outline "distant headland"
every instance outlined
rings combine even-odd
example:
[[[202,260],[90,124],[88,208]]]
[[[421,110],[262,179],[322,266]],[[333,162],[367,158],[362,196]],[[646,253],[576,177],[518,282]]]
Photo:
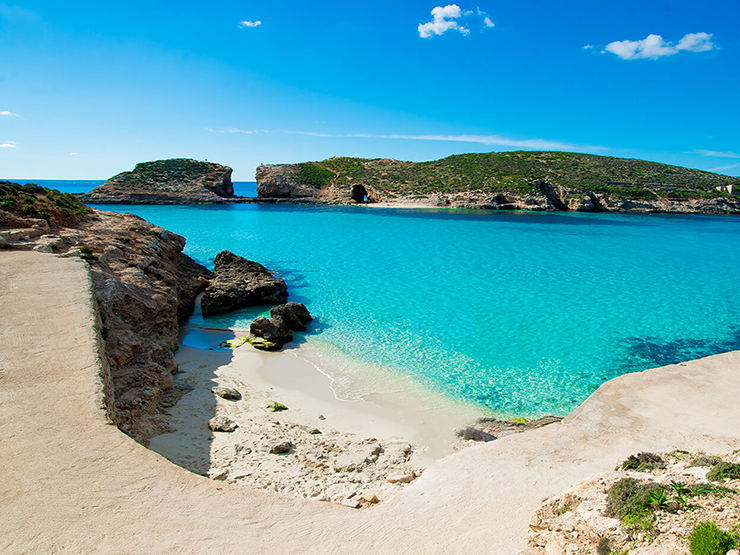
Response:
[[[740,213],[740,178],[642,160],[550,151],[517,151],[513,152],[455,155],[436,161],[424,162],[336,157],[318,162],[258,166],[256,173],[258,198],[235,197],[231,183],[231,167],[188,159],[175,159],[141,163],[131,172],[120,173],[81,198],[89,203],[168,204],[193,204],[251,202],[315,204],[378,204],[388,206],[423,206],[499,210],[671,213]]]

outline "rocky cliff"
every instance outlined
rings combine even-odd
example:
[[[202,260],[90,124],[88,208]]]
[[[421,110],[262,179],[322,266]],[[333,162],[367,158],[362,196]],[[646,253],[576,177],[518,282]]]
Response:
[[[197,294],[205,288],[213,273],[183,254],[184,238],[149,223],[137,216],[89,209],[72,196],[39,187],[0,182],[0,248],[30,249],[83,258],[89,265],[92,289],[100,314],[100,331],[111,372],[113,387],[113,404],[108,399],[109,417],[123,431],[142,442],[167,430],[163,409],[173,404],[183,392],[173,388],[173,373],[178,370],[174,355],[179,343],[179,326],[192,312]]]
[[[740,213],[740,196],[736,194],[740,178],[645,161],[564,152],[507,152],[499,153],[455,155],[438,161],[417,163],[383,159],[332,158],[319,162],[259,166],[256,173],[259,197],[264,200],[322,203],[385,203],[502,210],[539,210],[621,212]]]
[[[231,180],[232,168],[218,164],[187,159],[170,159],[137,164],[133,171],[120,173],[82,197],[83,202],[102,204],[118,203],[127,204],[208,204],[228,202],[235,199]]]

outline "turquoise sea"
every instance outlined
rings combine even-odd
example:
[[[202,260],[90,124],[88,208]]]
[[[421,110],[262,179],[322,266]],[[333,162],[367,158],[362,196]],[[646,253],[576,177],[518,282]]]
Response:
[[[479,404],[498,416],[533,416],[568,413],[605,381],[622,374],[740,348],[740,247],[740,217],[561,213],[506,213],[479,211],[251,205],[207,206],[105,206],[97,208],[134,213],[187,238],[186,253],[211,268],[214,256],[224,248],[268,266],[287,281],[291,300],[305,303],[316,318],[313,328],[299,339],[300,349],[335,378],[335,387],[345,398],[362,394],[352,376],[355,370],[410,376],[430,389]],[[194,315],[192,324],[244,329],[266,306],[212,319]]]

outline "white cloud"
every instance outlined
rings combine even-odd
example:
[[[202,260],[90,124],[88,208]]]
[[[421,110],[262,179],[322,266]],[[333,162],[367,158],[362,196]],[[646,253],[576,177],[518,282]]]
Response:
[[[715,46],[711,41],[712,35],[707,33],[702,32],[700,33],[689,33],[682,38],[676,46],[676,50],[685,50],[693,52],[702,52],[711,50],[715,48]]]
[[[692,153],[697,154],[704,156],[710,157],[729,158],[740,158],[740,154],[733,152],[726,151],[722,152],[723,151],[700,150],[696,150]]]
[[[70,155],[72,156],[76,156],[80,153],[76,152],[70,152]]]
[[[593,49],[593,45],[588,44],[583,47],[584,50],[588,50]]]
[[[681,51],[702,52],[711,50],[717,47],[711,41],[712,35],[707,33],[688,33],[676,44],[665,41],[661,35],[651,34],[644,39],[636,41],[625,40],[611,42],[604,49],[626,60],[637,59],[657,59],[661,57],[674,55]]]
[[[433,17],[433,21],[423,24],[419,24],[417,29],[421,38],[429,38],[435,35],[441,35],[450,30],[456,30],[465,35],[469,34],[469,29],[461,26],[455,20],[459,18],[463,15],[459,6],[452,4],[444,7],[438,6],[432,9],[431,13]]]
[[[259,26],[262,22],[258,20],[256,21],[241,21],[238,25],[239,28],[253,28]]]
[[[16,141],[7,141],[3,143],[0,143],[0,148],[16,148],[17,146],[15,142]]]
[[[490,28],[494,27],[495,24],[494,23],[488,16],[485,16],[484,19],[484,23],[485,27]]]
[[[234,128],[226,128],[219,131],[222,133],[248,134],[253,134],[257,132],[256,130],[245,130]]]
[[[8,111],[0,111],[0,115],[3,116],[7,116],[20,117],[18,114]]]

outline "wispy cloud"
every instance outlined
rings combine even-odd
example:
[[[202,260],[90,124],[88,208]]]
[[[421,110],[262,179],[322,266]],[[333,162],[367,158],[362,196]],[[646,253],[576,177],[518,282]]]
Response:
[[[357,138],[387,140],[407,140],[474,143],[492,146],[500,146],[531,149],[577,151],[587,150],[591,151],[606,150],[607,147],[576,145],[542,139],[515,139],[494,135],[438,135],[432,134],[426,135],[384,134],[366,134],[360,133],[336,135],[302,131],[282,131],[288,134],[292,134],[317,137],[342,138]]]
[[[656,59],[677,54],[681,51],[698,52],[703,52],[716,49],[716,45],[712,41],[712,34],[702,33],[690,33],[681,38],[678,43],[666,42],[661,35],[651,34],[644,39],[635,41],[627,40],[610,42],[601,53],[610,52],[625,60],[640,59]]]
[[[724,166],[709,169],[709,170],[706,171],[715,172],[721,172],[733,169],[738,168],[740,167],[740,163]]]
[[[246,130],[235,128],[226,128],[219,131],[221,133],[243,134],[254,134],[258,132],[257,130]],[[211,130],[209,129],[209,131],[213,131]]]
[[[0,143],[0,148],[16,148],[17,146],[15,142],[16,141],[7,141],[3,143]]]
[[[723,151],[701,150],[695,150],[691,153],[707,157],[730,158],[740,158],[740,154],[733,152],[727,151],[721,152]]]
[[[70,152],[71,157],[72,156],[76,156],[80,154],[77,152]]]
[[[253,28],[261,25],[263,23],[262,22],[258,20],[256,21],[243,21],[239,22],[238,27],[241,28]]]
[[[5,110],[1,111],[0,112],[0,116],[6,116],[17,117],[21,117],[17,114],[9,111],[3,111]]]

